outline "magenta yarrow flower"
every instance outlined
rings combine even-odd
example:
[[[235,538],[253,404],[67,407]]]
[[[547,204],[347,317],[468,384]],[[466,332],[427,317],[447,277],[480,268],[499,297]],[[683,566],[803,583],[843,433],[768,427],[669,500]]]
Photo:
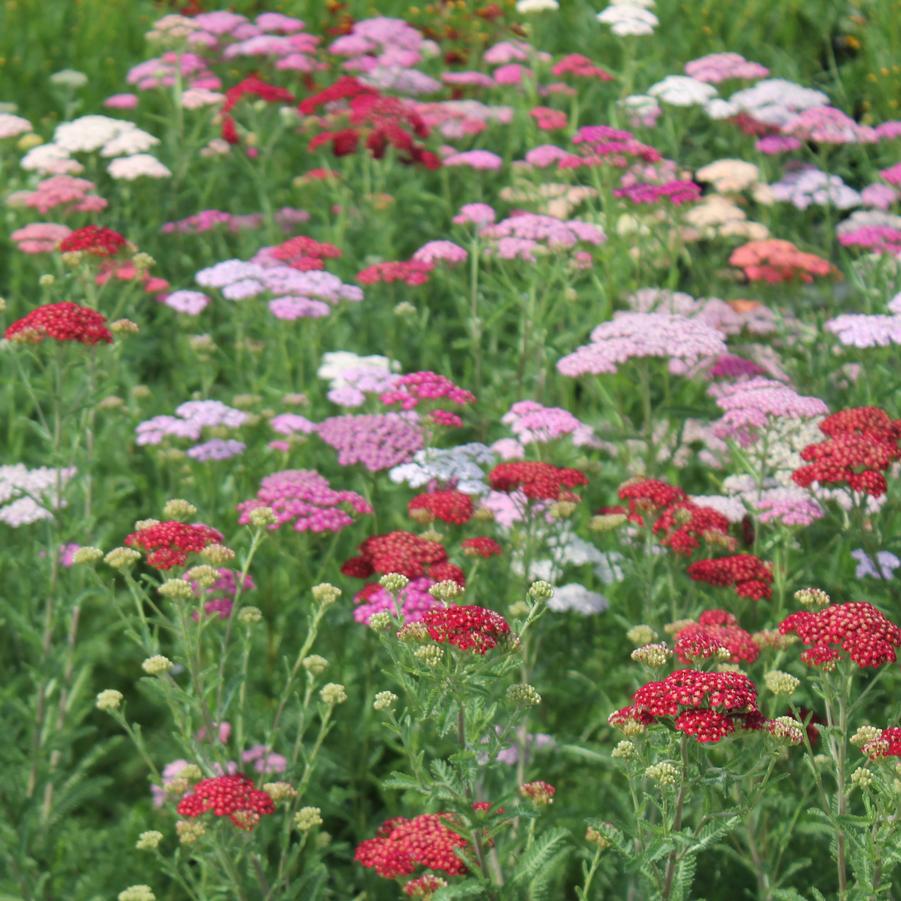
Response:
[[[327,480],[317,472],[310,470],[285,470],[265,477],[255,498],[242,502],[238,506],[240,524],[249,524],[252,511],[262,508],[271,508],[275,515],[275,522],[268,528],[274,531],[289,523],[295,531],[319,533],[340,531],[354,522],[354,515],[372,514],[372,508],[362,496],[352,491],[337,491],[331,488]]]

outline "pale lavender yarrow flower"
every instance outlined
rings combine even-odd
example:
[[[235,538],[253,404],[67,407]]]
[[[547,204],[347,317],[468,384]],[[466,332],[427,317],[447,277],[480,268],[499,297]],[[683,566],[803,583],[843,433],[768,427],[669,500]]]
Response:
[[[761,431],[765,431],[775,419],[807,419],[828,415],[828,406],[820,398],[800,395],[790,386],[773,380],[762,378],[753,378],[746,381],[711,386],[710,391],[724,415],[713,425],[713,433],[723,439],[731,438],[743,446],[749,446],[758,440]]]
[[[840,110],[829,106],[818,106],[805,109],[788,121],[781,124],[783,133],[807,141],[823,144],[874,143],[879,139],[874,128],[860,125]]]
[[[238,440],[215,438],[191,447],[187,452],[187,456],[200,462],[219,461],[230,459],[243,453],[246,449],[246,444]]]
[[[316,428],[316,424],[303,416],[289,412],[277,415],[270,420],[270,426],[277,433],[282,435],[305,434],[309,434],[315,432]]]
[[[699,81],[713,84],[717,84],[731,79],[754,80],[766,77],[770,73],[766,67],[758,63],[747,60],[738,53],[724,52],[710,54],[688,62],[684,68],[686,74]]]
[[[501,157],[489,151],[476,149],[474,150],[451,153],[443,159],[443,166],[448,167],[465,167],[476,170],[496,171],[502,167],[503,161]]]
[[[423,447],[423,434],[418,422],[418,416],[414,412],[339,416],[327,419],[319,424],[317,431],[321,439],[337,451],[339,465],[348,466],[359,463],[372,472],[394,467],[410,459],[414,453]]]
[[[197,316],[209,305],[209,297],[201,292],[188,290],[179,290],[163,296],[162,303],[175,311],[186,315]]]
[[[423,262],[434,263],[445,262],[451,265],[461,264],[467,260],[468,252],[462,247],[448,240],[435,240],[427,243],[418,249],[413,255],[412,259]]]
[[[327,395],[329,400],[339,406],[347,408],[356,408],[362,406],[366,401],[368,395],[380,395],[394,387],[400,376],[395,373],[371,366],[366,365],[345,370],[341,373],[340,380],[334,382]]]
[[[389,474],[391,481],[397,484],[405,484],[417,489],[425,486],[454,487],[461,492],[470,495],[483,495],[489,492],[484,468],[493,465],[496,461],[493,449],[481,443],[473,442],[446,449],[428,448],[418,451],[410,461],[392,468]]]
[[[884,347],[901,344],[901,315],[883,315],[843,314],[826,322],[825,329],[836,336],[841,344],[852,347],[861,348]]]
[[[860,205],[861,195],[845,183],[839,176],[831,175],[812,166],[806,166],[797,170],[788,172],[779,181],[768,186],[775,200],[792,203],[798,210],[804,210],[812,205],[821,206],[833,206],[839,209],[847,209]]]
[[[739,110],[768,125],[781,126],[793,120],[800,113],[810,108],[822,106],[828,102],[828,97],[822,92],[804,87],[783,79],[766,79],[748,88],[731,95],[730,100]]]
[[[452,220],[454,224],[468,224],[485,225],[490,224],[496,221],[496,215],[494,209],[489,205],[482,203],[472,203],[463,205]]]
[[[623,364],[632,359],[658,357],[670,360],[693,363],[706,358],[726,353],[726,344],[720,332],[697,320],[663,313],[635,313],[617,312],[613,319],[596,327],[590,337],[590,342],[557,362],[557,369],[563,375],[577,377],[588,374],[613,374]]]
[[[502,417],[501,422],[510,427],[512,431],[523,444],[539,443],[541,444],[569,436],[575,446],[598,446],[598,440],[591,428],[565,409],[554,407],[546,407],[534,401],[524,400],[513,404],[509,411]]]
[[[167,437],[186,439],[194,441],[199,439],[204,428],[224,427],[229,428],[239,428],[247,421],[247,414],[218,401],[209,400],[183,402],[176,410],[176,416],[161,415],[140,423],[136,428],[136,442],[139,446],[160,444]]]
[[[304,318],[326,318],[332,310],[328,304],[320,301],[298,296],[284,296],[269,301],[268,306],[270,313],[278,319],[284,321],[293,321]]]
[[[355,522],[352,514],[359,515],[372,514],[372,508],[362,496],[350,490],[337,491],[331,488],[327,479],[313,470],[285,470],[265,477],[255,497],[237,505],[241,525],[249,523],[254,509],[269,508],[275,513],[275,522],[268,528],[273,531],[287,524],[291,524],[294,531],[319,533],[328,532],[336,533]]]
[[[878,551],[872,558],[862,549],[851,551],[851,555],[857,562],[855,577],[859,579],[868,578],[880,579],[886,581],[893,580],[895,570],[901,567],[901,559],[893,553],[888,551]]]
[[[59,468],[43,467],[28,469],[24,464],[0,465],[0,522],[14,528],[53,518],[52,511],[65,507],[66,503],[61,494],[62,490],[77,473],[74,467]]]

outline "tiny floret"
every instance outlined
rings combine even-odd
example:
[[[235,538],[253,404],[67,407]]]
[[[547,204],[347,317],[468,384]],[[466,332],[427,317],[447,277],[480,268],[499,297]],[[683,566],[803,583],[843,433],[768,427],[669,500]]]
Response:
[[[155,901],[156,897],[150,887],[144,884],[130,886],[118,894],[118,901]]]
[[[102,549],[94,547],[81,547],[73,553],[72,561],[74,565],[93,565],[104,557]]]
[[[329,583],[320,583],[312,588],[312,594],[315,602],[324,607],[330,606],[336,602],[341,595],[341,590],[335,586]]]
[[[791,695],[796,691],[800,684],[800,680],[790,674],[776,670],[765,673],[764,682],[768,690],[777,695]]]
[[[241,623],[245,625],[251,625],[259,623],[262,619],[262,611],[258,608],[254,606],[242,607],[238,614],[238,618]]]
[[[156,850],[163,839],[163,833],[155,830],[147,831],[141,833],[134,847],[139,850]]]
[[[144,660],[142,664],[142,669],[148,674],[152,676],[161,675],[170,671],[173,667],[173,662],[166,657],[161,655],[155,655]]]
[[[328,666],[328,661],[323,657],[319,655],[310,655],[303,658],[302,663],[303,668],[314,675],[320,675]]]
[[[196,515],[197,509],[193,504],[183,499],[169,499],[163,507],[163,514],[166,519],[179,520],[187,520]]]
[[[538,706],[541,702],[541,696],[532,685],[525,683],[511,685],[507,690],[506,695],[507,699],[510,703],[525,706]]]
[[[322,824],[321,810],[317,807],[308,806],[300,809],[294,817],[294,823],[297,829],[302,832],[306,832]]]
[[[373,703],[373,708],[377,711],[392,710],[398,702],[398,696],[393,692],[387,690],[376,693]]]
[[[112,689],[107,689],[97,694],[96,707],[100,710],[106,712],[118,711],[121,706],[124,696],[120,691]]]
[[[662,762],[650,766],[645,769],[644,773],[646,777],[662,785],[669,786],[675,785],[678,780],[679,772],[675,766],[666,762]]]
[[[327,683],[320,691],[320,697],[323,703],[332,706],[346,702],[348,698],[346,690],[342,684],[336,683]]]

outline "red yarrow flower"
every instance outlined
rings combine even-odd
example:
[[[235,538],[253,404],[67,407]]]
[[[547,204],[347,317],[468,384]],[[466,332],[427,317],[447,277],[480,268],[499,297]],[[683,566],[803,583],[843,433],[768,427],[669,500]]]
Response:
[[[719,649],[724,648],[729,651],[729,662],[734,663],[748,662],[752,663],[758,658],[760,650],[749,632],[740,627],[735,617],[726,611],[717,609],[702,612],[696,623],[686,626],[677,633],[674,648],[676,654],[683,663],[690,664],[695,660],[718,655]]]
[[[255,788],[254,781],[241,773],[205,779],[198,782],[191,793],[183,797],[176,808],[179,815],[194,818],[211,811],[217,817],[227,816],[238,828],[248,831],[252,831],[263,815],[273,814],[275,808],[272,798],[265,792]]]
[[[240,141],[234,119],[230,114],[240,99],[247,95],[252,95],[268,103],[293,103],[295,98],[289,90],[268,83],[252,74],[227,90],[222,109],[222,117],[221,132],[222,138],[231,144],[236,144]]]
[[[498,642],[510,634],[510,628],[503,616],[491,610],[475,605],[465,605],[450,607],[437,607],[425,612],[422,621],[431,637],[435,642],[450,644],[464,651],[470,651],[482,655],[497,646]]]
[[[99,226],[87,225],[72,232],[60,242],[59,247],[60,252],[80,252],[99,257],[112,257],[119,253],[127,244],[126,238],[114,230]]]
[[[632,720],[647,726],[662,720],[671,720],[675,730],[691,736],[701,743],[716,743],[734,731],[736,722],[746,729],[759,729],[765,722],[756,705],[756,689],[752,681],[742,673],[730,672],[716,673],[685,669],[670,674],[664,680],[646,683],[633,694],[632,704],[612,714],[608,721],[613,725],[621,725]]]
[[[28,343],[40,343],[47,339],[62,342],[73,342],[85,345],[95,345],[101,343],[112,343],[113,337],[106,325],[106,316],[90,308],[81,306],[71,301],[41,305],[7,327],[3,335],[7,340]]]
[[[688,556],[700,547],[700,539],[717,540],[721,543],[734,546],[735,542],[728,537],[730,522],[726,517],[710,507],[700,506],[688,501],[674,503],[666,508],[655,523],[652,530],[659,538],[662,545],[669,547],[677,553]]]
[[[476,536],[462,541],[461,544],[464,554],[468,556],[476,556],[484,558],[488,558],[501,555],[503,550],[500,544],[493,539],[487,536]]]
[[[356,846],[354,859],[363,866],[374,870],[380,876],[390,879],[412,875],[418,867],[441,871],[451,875],[463,875],[467,868],[454,851],[470,847],[468,841],[446,825],[454,819],[450,813],[421,814],[411,819],[397,817],[384,822],[378,830],[375,838],[365,840]]]
[[[770,587],[773,577],[769,564],[754,555],[748,554],[739,554],[725,557],[699,560],[689,566],[686,571],[693,580],[704,582],[713,586],[732,586],[737,595],[755,600],[768,599],[773,594]]]
[[[495,491],[512,492],[520,488],[529,500],[579,500],[578,496],[568,489],[588,484],[588,478],[579,469],[559,467],[544,462],[522,461],[497,464],[489,474],[489,484]]]
[[[639,478],[625,483],[620,487],[618,494],[620,500],[628,501],[630,518],[638,516],[638,523],[642,524],[641,514],[656,511],[670,506],[676,503],[683,503],[688,501],[688,496],[682,489],[659,480]]]
[[[402,282],[410,286],[423,285],[429,281],[431,271],[434,269],[434,264],[422,261],[409,260],[411,261],[387,261],[369,266],[357,273],[356,278],[361,284],[368,285],[379,283],[387,283]]]
[[[821,431],[828,436],[824,441],[806,446],[801,452],[801,457],[808,465],[799,468],[791,475],[794,482],[802,487],[807,487],[816,482],[824,485],[845,484],[854,491],[878,497],[887,492],[887,482],[884,474],[901,456],[901,420],[894,420],[883,410],[872,406],[843,410],[826,418],[820,425]]]
[[[167,570],[186,563],[190,554],[198,554],[208,546],[222,541],[223,535],[217,530],[202,524],[189,524],[176,521],[162,521],[129,534],[124,540],[125,546],[138,547],[148,552],[146,559],[148,565],[160,570]]]
[[[878,609],[868,602],[850,602],[830,605],[817,612],[801,611],[792,614],[780,623],[779,630],[782,634],[796,634],[808,648],[800,657],[807,665],[830,668],[845,654],[861,668],[874,668],[897,661],[896,648],[901,647],[901,629],[884,616]]]
[[[463,586],[464,582],[461,571],[447,560],[447,552],[443,544],[403,531],[394,531],[381,535],[372,536],[360,544],[358,555],[347,560],[340,569],[343,574],[357,578],[368,578],[375,573],[385,574],[398,573],[412,579],[427,575],[436,581],[451,578]]]
[[[431,522],[437,519],[448,523],[460,525],[464,524],[470,520],[474,514],[474,505],[471,497],[456,490],[452,489],[419,494],[408,502],[408,512],[414,519],[425,522]]]

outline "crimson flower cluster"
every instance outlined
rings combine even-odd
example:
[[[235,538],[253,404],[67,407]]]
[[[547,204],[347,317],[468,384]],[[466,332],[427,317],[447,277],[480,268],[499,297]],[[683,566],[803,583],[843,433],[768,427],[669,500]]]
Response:
[[[126,536],[124,544],[130,547],[138,547],[147,552],[146,562],[158,570],[167,570],[186,563],[190,554],[200,553],[208,546],[222,541],[223,535],[217,530],[202,524],[189,524],[176,521],[163,521],[143,528]]]
[[[622,725],[631,720],[647,726],[658,722],[671,720],[676,731],[692,736],[700,743],[716,743],[734,732],[737,722],[745,729],[760,729],[765,721],[756,704],[756,689],[752,681],[740,672],[704,672],[685,668],[672,673],[663,680],[650,682],[638,689],[633,695],[632,704],[612,714],[608,721],[615,726]]]
[[[293,103],[295,98],[289,90],[268,83],[252,74],[227,90],[221,112],[222,116],[221,133],[224,140],[231,144],[239,144],[239,138],[235,122],[231,112],[235,107],[240,99],[248,95],[254,96],[268,103]]]
[[[901,647],[901,629],[884,616],[878,609],[868,602],[850,602],[830,605],[817,612],[799,611],[790,615],[779,624],[781,634],[796,634],[807,647],[800,657],[808,665],[832,668],[845,652],[852,661],[862,668],[874,668],[897,661],[895,648]]]
[[[628,501],[630,519],[638,524],[643,524],[642,514],[659,511],[674,504],[688,502],[688,495],[681,489],[660,480],[652,479],[635,479],[624,484],[620,487],[618,495],[621,500]]]
[[[692,563],[687,569],[687,573],[693,580],[704,582],[710,585],[720,587],[733,586],[736,595],[754,600],[768,599],[772,596],[771,586],[773,577],[769,564],[753,554],[739,554],[724,557],[704,559]]]
[[[338,259],[342,254],[341,249],[332,244],[318,241],[307,236],[300,235],[291,238],[277,245],[266,249],[265,256],[270,259],[278,261],[291,268],[301,271],[321,270],[325,268],[325,259]]]
[[[75,230],[60,242],[59,247],[60,252],[79,252],[99,257],[112,257],[119,253],[127,244],[126,238],[114,230],[104,227],[89,225]]]
[[[730,523],[726,517],[712,508],[698,505],[688,501],[682,501],[665,508],[655,523],[652,530],[659,538],[661,544],[682,555],[689,556],[700,547],[700,538],[712,543],[716,542],[733,548],[736,542],[728,535]]]
[[[345,128],[324,130],[312,138],[308,145],[311,152],[322,145],[330,145],[335,156],[349,155],[358,151],[361,141],[374,158],[381,159],[389,147],[395,148],[402,163],[423,165],[427,169],[438,169],[441,164],[439,157],[416,141],[428,136],[429,129],[424,120],[410,104],[399,98],[387,96],[351,76],[342,76],[338,81],[302,101],[297,108],[303,115],[309,116],[326,107],[326,121],[343,117],[347,123]],[[334,111],[334,105],[342,101],[346,103],[339,113]]]
[[[239,773],[204,779],[197,783],[192,792],[181,799],[177,807],[178,815],[193,818],[211,812],[218,817],[227,816],[236,827],[251,832],[263,816],[274,813],[274,804],[271,797],[265,792],[255,788],[254,782],[245,775]]]
[[[510,493],[520,488],[529,500],[576,501],[580,498],[569,489],[588,484],[588,479],[584,473],[575,468],[559,467],[543,462],[522,461],[500,463],[489,472],[489,484],[493,490]]]
[[[25,343],[40,343],[47,339],[62,342],[73,342],[85,345],[95,345],[101,343],[112,343],[113,337],[106,325],[106,316],[88,307],[84,307],[72,302],[67,301],[40,306],[6,327],[4,338]]]
[[[350,558],[342,565],[341,571],[344,575],[365,579],[376,573],[382,574],[397,573],[413,579],[426,575],[435,581],[452,580],[461,585],[465,585],[465,577],[461,569],[448,561],[446,548],[439,542],[426,539],[406,531],[394,531],[381,535],[372,536],[361,543],[358,555]]]
[[[734,547],[734,540],[728,535],[730,524],[727,518],[712,508],[694,504],[682,489],[657,479],[639,479],[625,483],[620,489],[618,497],[629,502],[628,520],[644,526],[644,517],[649,514],[659,514],[652,528],[653,533],[658,536],[661,544],[682,555],[689,556],[700,548],[700,539],[722,546]]]
[[[448,489],[419,494],[408,502],[408,512],[414,519],[430,523],[437,519],[447,523],[459,525],[467,523],[474,514],[474,505],[471,497],[454,489]]]
[[[469,842],[446,825],[453,815],[448,813],[420,814],[412,819],[398,817],[387,820],[379,827],[375,838],[363,840],[356,848],[354,858],[359,863],[385,878],[392,879],[413,874],[418,867],[441,871],[451,875],[463,875],[467,868],[454,850],[468,848]]]
[[[489,650],[497,646],[498,642],[510,634],[510,628],[504,617],[494,611],[475,605],[464,605],[448,607],[435,607],[427,611],[421,621],[426,627],[431,638],[438,643],[450,644],[464,651],[470,651],[483,655]]]
[[[801,452],[801,457],[808,465],[798,468],[792,475],[793,480],[803,488],[815,482],[825,485],[845,484],[852,490],[878,497],[887,492],[887,482],[884,474],[895,461],[901,459],[901,420],[893,420],[884,410],[874,407],[862,407],[843,410],[824,419],[819,428],[827,437],[824,441],[806,446]]]
[[[500,544],[493,539],[487,536],[478,536],[465,539],[461,542],[461,547],[467,556],[475,556],[485,558],[502,555],[503,550]]]
[[[729,662],[738,664],[742,662],[753,663],[759,657],[759,648],[749,632],[739,626],[736,618],[729,612],[718,609],[703,611],[696,623],[686,626],[677,633],[675,643],[675,653],[683,663],[690,664],[696,659],[717,656],[722,647],[730,652]]]

